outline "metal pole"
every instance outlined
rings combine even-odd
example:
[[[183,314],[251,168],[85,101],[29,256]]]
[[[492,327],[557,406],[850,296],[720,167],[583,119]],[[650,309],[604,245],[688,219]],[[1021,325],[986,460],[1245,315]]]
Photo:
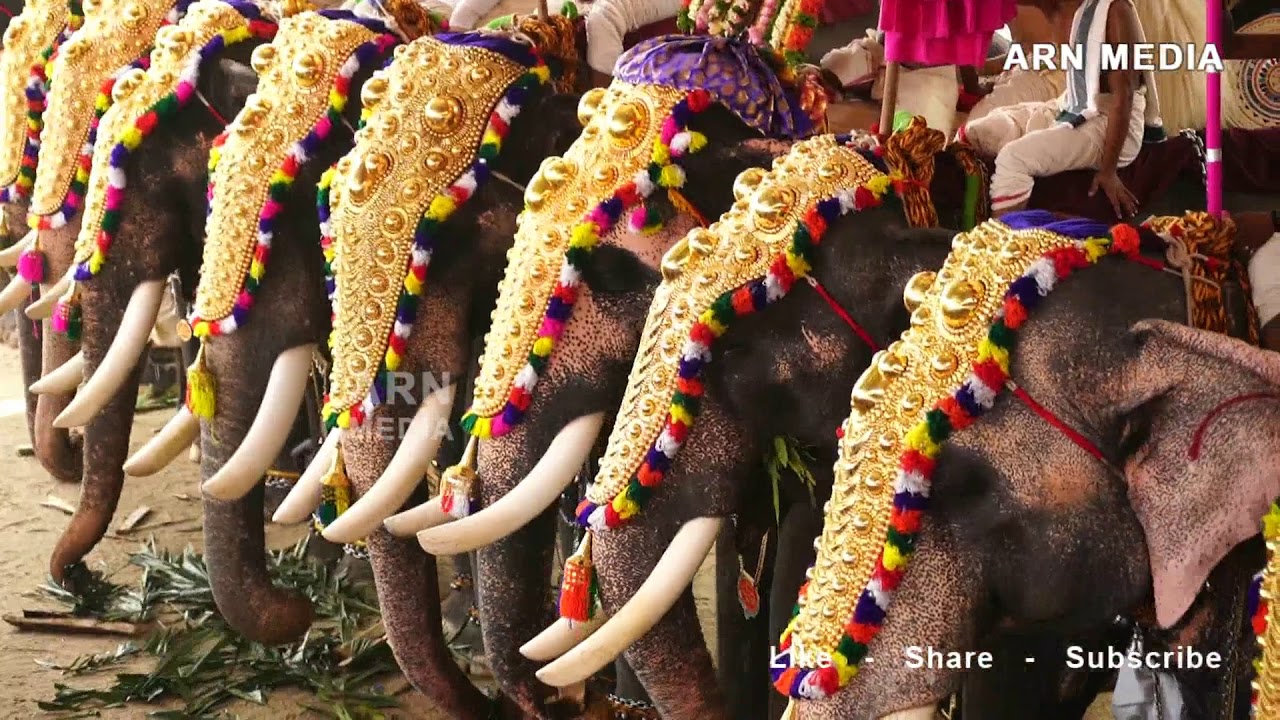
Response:
[[[1206,175],[1207,210],[1216,217],[1222,214],[1222,178],[1221,73],[1210,67],[1206,72]],[[1206,28],[1207,42],[1216,46],[1219,56],[1222,56],[1223,44],[1223,0],[1207,0],[1206,13]]]

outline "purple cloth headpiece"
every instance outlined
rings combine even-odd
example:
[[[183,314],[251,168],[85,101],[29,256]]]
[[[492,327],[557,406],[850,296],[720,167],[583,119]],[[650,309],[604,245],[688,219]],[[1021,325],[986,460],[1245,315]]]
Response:
[[[627,51],[617,60],[614,77],[627,83],[660,85],[686,91],[704,89],[710,92],[713,100],[730,110],[747,125],[771,138],[792,139],[807,137],[813,132],[813,123],[802,110],[795,94],[784,87],[776,73],[754,47],[745,41],[708,36],[666,35],[642,41]]]

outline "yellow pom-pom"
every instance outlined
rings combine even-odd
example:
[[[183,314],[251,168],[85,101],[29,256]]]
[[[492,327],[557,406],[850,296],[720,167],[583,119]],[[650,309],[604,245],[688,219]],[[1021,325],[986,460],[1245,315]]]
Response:
[[[793,253],[789,248],[785,254],[788,267],[796,277],[806,277],[812,269],[810,264],[802,257]]]
[[[574,227],[571,232],[570,247],[574,248],[591,249],[598,243],[599,239],[594,223],[588,222],[584,222]]]
[[[669,408],[669,413],[672,419],[687,426],[691,426],[693,423],[693,419],[687,411],[686,409],[679,405],[673,404]]]
[[[532,350],[533,354],[539,357],[548,357],[551,353],[554,346],[554,340],[549,337],[540,337],[535,342]]]
[[[994,344],[987,338],[983,338],[978,345],[978,359],[980,363],[989,360],[993,360],[1002,370],[1007,375],[1009,371],[1010,356],[1007,349],[999,347]]]
[[[437,195],[432,201],[426,214],[428,218],[438,221],[444,221],[456,210],[456,204],[451,197],[443,195]]]
[[[908,447],[912,448],[923,455],[930,458],[936,458],[940,451],[940,447],[933,441],[929,434],[927,423],[923,422],[910,429],[905,438]]]
[[[251,278],[259,280],[263,278],[265,273],[265,268],[261,262],[255,259],[251,263],[249,271],[249,275]]]
[[[722,335],[727,328],[716,319],[715,313],[711,310],[705,310],[699,317],[699,321],[705,325],[717,336]]]
[[[685,180],[685,175],[683,169],[675,165],[667,165],[662,168],[659,179],[659,185],[663,187],[683,187]]]
[[[488,439],[492,437],[491,418],[477,417],[474,425],[472,431],[473,436],[483,439]]]
[[[404,286],[407,293],[414,296],[420,295],[422,291],[422,283],[413,272],[411,272],[405,275]]]
[[[896,546],[886,543],[884,547],[883,556],[883,564],[886,570],[892,571],[901,569],[906,566],[907,557],[900,552]]]
[[[140,129],[136,127],[130,127],[121,134],[118,141],[123,144],[126,148],[132,150],[136,148],[141,144],[143,137]]]
[[[1108,254],[1108,247],[1109,241],[1094,239],[1089,239],[1084,242],[1084,251],[1087,258],[1091,263],[1096,262],[1102,257]]]
[[[665,165],[669,163],[671,158],[670,152],[670,148],[663,144],[660,139],[655,142],[651,157],[651,162],[660,165]]]
[[[100,250],[95,250],[90,257],[88,261],[88,264],[90,272],[95,275],[99,273],[104,265],[105,259]]]
[[[689,152],[693,153],[701,150],[706,147],[708,140],[705,134],[698,132],[690,132]]]
[[[843,654],[838,652],[833,652],[830,656],[839,676],[839,681],[841,685],[845,684],[855,676],[858,672],[857,666],[851,665]]]
[[[625,519],[633,517],[639,513],[639,507],[625,490],[617,494],[611,504],[613,508],[620,518]]]
[[[890,186],[892,181],[887,175],[877,175],[865,183],[866,187],[871,191],[878,196],[886,192]]]

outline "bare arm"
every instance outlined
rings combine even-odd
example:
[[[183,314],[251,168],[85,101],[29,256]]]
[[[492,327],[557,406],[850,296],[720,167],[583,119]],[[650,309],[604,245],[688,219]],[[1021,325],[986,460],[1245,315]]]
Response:
[[[1133,95],[1138,82],[1134,70],[1110,70],[1109,89],[1118,102],[1109,120],[1099,167],[1100,172],[1110,174],[1117,170],[1120,154],[1126,138],[1133,106]],[[1108,13],[1106,36],[1107,42],[1115,45],[1126,44],[1130,45],[1138,41],[1140,22],[1132,5],[1126,0],[1112,3]]]

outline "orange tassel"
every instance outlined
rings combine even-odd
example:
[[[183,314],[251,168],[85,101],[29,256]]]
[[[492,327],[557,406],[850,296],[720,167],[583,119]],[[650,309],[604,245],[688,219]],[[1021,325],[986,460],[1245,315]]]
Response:
[[[591,532],[588,531],[575,554],[567,560],[563,573],[559,603],[560,616],[574,622],[585,622],[591,619],[594,612],[598,587],[591,559]]]

